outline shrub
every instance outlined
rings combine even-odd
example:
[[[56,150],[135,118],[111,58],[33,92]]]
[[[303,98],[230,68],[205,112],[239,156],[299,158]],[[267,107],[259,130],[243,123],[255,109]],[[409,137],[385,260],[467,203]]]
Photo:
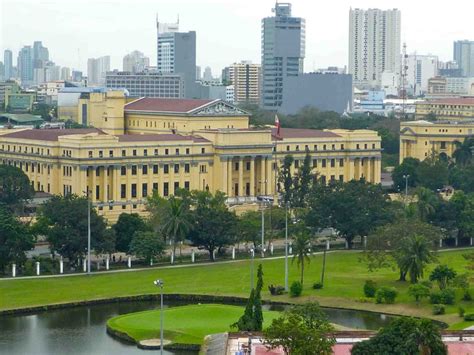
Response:
[[[455,300],[455,292],[452,288],[447,288],[440,291],[435,291],[431,292],[430,297],[430,302],[433,304],[441,304],[450,305],[454,304]]]
[[[376,300],[376,303],[382,303],[391,304],[395,303],[395,300],[398,294],[397,290],[395,288],[391,287],[380,287],[376,292],[375,296]]]
[[[313,285],[313,289],[321,289],[323,288],[323,284],[320,282],[315,282]]]
[[[290,296],[293,297],[297,297],[301,295],[302,294],[303,286],[300,281],[295,281],[291,284],[290,289]]]
[[[357,302],[362,303],[372,303],[372,298],[362,297],[361,297],[357,299]]]
[[[432,310],[433,315],[440,315],[445,314],[445,309],[444,305],[438,304],[434,304]]]
[[[467,321],[474,321],[474,314],[472,313],[468,314],[465,314],[464,316],[464,320]]]
[[[271,295],[281,295],[285,292],[285,288],[283,286],[275,285],[272,284],[268,286],[269,292],[270,290]]]
[[[409,286],[408,290],[408,294],[413,297],[418,304],[422,298],[430,296],[430,292],[429,288],[423,285],[419,284],[413,284]]]
[[[366,280],[364,286],[364,295],[367,297],[374,297],[376,293],[377,289],[377,285],[375,281],[371,280]]]
[[[431,281],[425,280],[420,282],[419,283],[419,284],[424,286],[430,289],[431,289],[433,285]]]
[[[465,313],[465,309],[463,307],[459,307],[458,309],[458,313],[460,317],[464,317]]]
[[[465,301],[472,301],[472,297],[469,290],[465,290],[462,298]]]

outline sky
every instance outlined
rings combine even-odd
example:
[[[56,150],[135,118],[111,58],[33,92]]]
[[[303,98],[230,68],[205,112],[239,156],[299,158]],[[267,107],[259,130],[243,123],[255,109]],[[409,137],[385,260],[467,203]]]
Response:
[[[7,48],[13,50],[15,62],[19,48],[40,39],[49,50],[50,58],[58,65],[86,71],[87,58],[111,55],[111,69],[122,69],[122,57],[133,50],[139,50],[149,57],[152,64],[156,63],[156,16],[163,22],[174,22],[179,15],[180,31],[196,30],[197,34],[197,65],[202,67],[210,66],[214,75],[220,75],[221,69],[229,64],[243,60],[250,60],[255,63],[260,63],[260,53],[261,19],[271,15],[275,2],[268,0],[38,0],[0,0],[0,52]],[[348,61],[348,22],[350,8],[376,8],[387,9],[395,7],[401,10],[402,31],[401,38],[407,45],[407,51],[422,54],[435,54],[443,61],[452,60],[453,40],[466,39],[474,40],[474,27],[473,22],[474,0],[452,0],[448,2],[412,0],[337,0],[329,1],[307,0],[292,0],[292,15],[306,18],[306,48],[305,71],[331,66],[345,67]]]

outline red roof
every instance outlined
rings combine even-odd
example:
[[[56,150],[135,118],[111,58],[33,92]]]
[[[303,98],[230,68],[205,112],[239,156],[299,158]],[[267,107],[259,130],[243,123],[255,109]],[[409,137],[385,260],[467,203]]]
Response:
[[[474,98],[447,98],[445,99],[437,99],[428,101],[428,103],[433,104],[437,104],[456,105],[474,105]]]
[[[272,135],[274,139],[297,138],[332,138],[341,137],[337,134],[332,132],[319,130],[309,129],[284,128],[279,129],[281,134],[277,135],[277,128],[272,128]]]
[[[209,142],[208,140],[202,137],[198,136],[184,136],[176,134],[129,134],[127,135],[118,135],[119,142],[132,142],[165,141],[183,141],[204,142]]]
[[[216,100],[200,99],[174,99],[152,98],[143,98],[133,101],[125,105],[125,111],[139,111],[158,112],[181,113],[188,113],[200,107],[215,101]]]
[[[14,132],[5,134],[0,137],[12,138],[21,139],[28,139],[48,141],[58,141],[59,136],[75,135],[95,133],[101,134],[105,134],[104,132],[98,129],[92,128],[88,128],[84,129],[31,129]]]

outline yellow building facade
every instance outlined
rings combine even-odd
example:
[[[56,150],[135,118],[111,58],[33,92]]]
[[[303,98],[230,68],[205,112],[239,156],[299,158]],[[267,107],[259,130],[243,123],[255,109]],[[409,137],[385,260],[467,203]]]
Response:
[[[466,137],[474,135],[474,122],[470,123],[464,122],[434,122],[419,120],[420,121],[401,122],[400,127],[400,162],[409,157],[415,158],[422,160],[430,156],[433,152],[438,155],[443,153],[450,157],[456,149],[457,142],[462,143]]]
[[[311,157],[313,169],[324,181],[359,179],[363,177],[370,182],[379,183],[381,168],[381,140],[376,132],[367,130],[338,130],[324,131],[300,129],[253,128],[248,125],[249,114],[221,100],[141,99],[128,103],[111,92],[110,96],[93,97],[78,104],[88,104],[88,123],[94,123],[95,128],[62,130],[5,130],[0,133],[0,162],[20,167],[28,176],[35,190],[56,194],[84,194],[89,189],[93,203],[101,214],[114,222],[122,212],[144,212],[146,197],[156,190],[160,196],[170,196],[179,188],[216,191],[227,193],[229,206],[255,204],[259,195],[278,196],[278,172],[285,156],[291,154],[295,159],[292,169],[296,173],[308,152]]]
[[[431,114],[435,115],[437,120],[450,120],[457,121],[470,120],[474,119],[474,98],[448,98],[444,99],[440,99],[416,102],[415,117],[418,120],[422,120],[427,118]]]

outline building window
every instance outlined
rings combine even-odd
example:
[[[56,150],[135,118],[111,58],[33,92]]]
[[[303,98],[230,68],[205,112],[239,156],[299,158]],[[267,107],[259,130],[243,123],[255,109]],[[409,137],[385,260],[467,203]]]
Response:
[[[326,184],[326,176],[325,175],[321,175],[320,180],[322,184]]]
[[[122,157],[125,157],[126,155],[126,150],[122,150],[121,155],[122,153]]]
[[[142,186],[142,197],[146,197],[148,194],[148,187],[147,183],[143,183]]]
[[[100,177],[100,168],[95,168],[96,177]]]
[[[295,168],[299,168],[299,160],[295,160],[294,163]]]
[[[298,151],[299,151],[299,145],[296,145],[296,146],[295,150]]]
[[[326,144],[323,145],[323,150],[326,150],[327,148]]]
[[[131,184],[131,196],[132,198],[136,198],[137,196],[137,184],[133,183],[135,184]]]
[[[158,156],[158,149],[154,149],[154,155],[157,156]]]
[[[334,168],[335,166],[335,159],[331,159],[330,162],[331,167]]]
[[[339,166],[342,167],[344,166],[344,159],[339,159]]]
[[[131,171],[132,175],[137,175],[137,167],[138,166],[134,165],[131,167]]]
[[[174,183],[174,194],[176,194],[176,193],[179,189],[179,182],[177,181],[175,182]]]
[[[143,154],[145,156],[149,155],[147,153],[147,149],[144,149]]]
[[[330,181],[333,182],[335,181],[335,175],[331,175],[330,177]]]
[[[249,171],[250,171],[251,163],[250,162],[246,162],[246,170]]]
[[[189,192],[190,188],[190,183],[189,181],[185,181],[184,184],[184,189],[188,190]]]
[[[109,150],[109,157],[113,157],[113,150]]]
[[[169,155],[169,149],[165,149],[165,155]]]
[[[148,173],[148,165],[143,165],[142,168],[142,173],[143,175],[147,175]]]
[[[376,149],[376,144],[372,144],[372,149]]]
[[[96,185],[95,190],[95,197],[98,201],[100,198],[100,186],[98,185]]]
[[[290,151],[290,147],[288,144],[286,147],[287,152],[288,151]]]
[[[322,159],[321,161],[321,165],[324,169],[326,166],[326,159]]]
[[[201,148],[201,154],[205,154],[205,148]]]
[[[126,166],[121,166],[121,175],[124,176],[126,175],[127,170]]]
[[[360,144],[356,144],[356,149],[360,149]]]
[[[163,166],[164,174],[168,174],[169,172],[169,166],[168,164],[164,164]]]
[[[179,166],[180,168],[179,164],[174,164],[174,172],[175,174],[179,173]]]
[[[190,150],[191,149],[187,148],[186,148],[185,152],[186,150],[186,155],[189,155],[190,154]]]
[[[153,191],[157,191],[158,193],[158,183],[153,183]]]
[[[153,164],[153,174],[158,174],[158,171],[159,167],[156,163],[154,166]]]
[[[443,140],[440,144],[440,149],[446,149],[446,142],[444,141]]]
[[[339,175],[339,181],[342,182],[344,181],[344,175]]]
[[[88,157],[91,158],[93,157],[93,152],[91,151],[88,152]]]
[[[169,183],[167,182],[166,181],[163,185],[163,196],[169,196]]]
[[[336,148],[335,144],[332,144],[332,150],[336,150]]]
[[[235,165],[235,171],[238,171],[239,169],[239,162],[236,162]]]
[[[134,156],[137,156],[137,151],[135,148],[132,152],[133,157]]]
[[[103,158],[103,152],[101,149],[99,152],[99,158]]]
[[[317,159],[313,159],[313,167],[317,167]]]
[[[364,144],[364,149],[367,149],[368,145],[366,144]]]
[[[177,155],[181,155],[180,154],[179,148],[176,148],[175,150],[175,154]]]
[[[190,164],[188,163],[187,162],[184,166],[185,173],[189,173],[190,171]]]
[[[200,165],[200,172],[202,173],[206,173],[207,172],[206,165]]]

